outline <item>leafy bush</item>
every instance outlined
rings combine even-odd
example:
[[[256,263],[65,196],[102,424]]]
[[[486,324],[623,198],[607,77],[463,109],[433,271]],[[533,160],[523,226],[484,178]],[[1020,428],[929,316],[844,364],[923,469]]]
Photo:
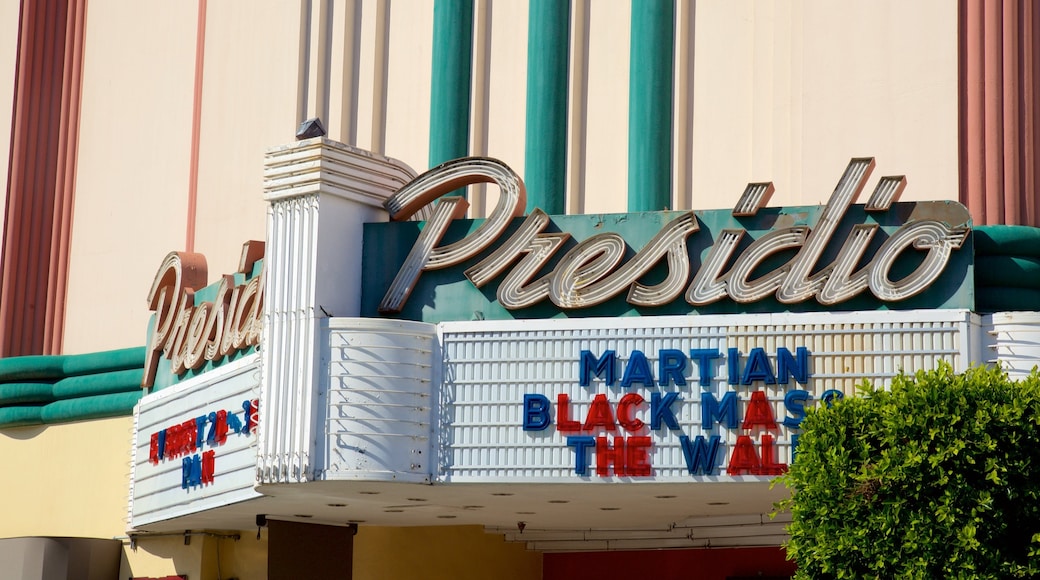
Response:
[[[1040,378],[1035,371],[1028,379],[1014,383],[999,369],[975,368],[959,375],[946,363],[936,370],[896,377],[890,391],[873,390],[864,384],[861,395],[811,411],[804,420],[795,462],[781,479],[794,494],[777,507],[793,512],[787,554],[798,563],[797,578],[999,578],[1040,576]]]

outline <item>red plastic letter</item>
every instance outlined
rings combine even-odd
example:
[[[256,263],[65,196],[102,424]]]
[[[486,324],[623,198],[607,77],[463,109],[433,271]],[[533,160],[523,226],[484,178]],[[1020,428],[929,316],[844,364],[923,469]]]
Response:
[[[787,464],[774,462],[773,436],[769,434],[762,434],[761,439],[761,463],[760,474],[765,475],[780,475],[787,471]]]
[[[646,401],[642,396],[636,393],[628,393],[622,397],[618,405],[617,418],[619,424],[626,430],[630,432],[637,432],[643,429],[645,423],[640,419],[633,417],[634,407],[642,404]]]
[[[737,439],[727,469],[727,475],[738,475],[742,472],[747,472],[750,474],[757,474],[760,469],[760,465],[759,460],[750,436],[744,435],[740,435]]]
[[[626,446],[626,465],[627,475],[634,476],[651,476],[651,468],[648,455],[648,450],[651,445],[651,438],[647,436],[634,436],[627,439]]]
[[[614,447],[610,448],[606,437],[597,437],[596,442],[596,453],[597,475],[602,476],[609,476],[609,465],[613,464],[614,468],[614,474],[618,476],[626,475],[625,458],[625,439],[622,437],[614,437]]]
[[[227,416],[227,410],[220,410],[216,412],[215,435],[215,442],[217,445],[221,445],[225,443],[227,436],[228,429]]]
[[[616,431],[616,425],[610,405],[605,394],[599,394],[594,397],[582,430],[591,431],[596,427],[600,427],[610,431]]]
[[[557,401],[557,416],[556,420],[557,426],[557,430],[561,432],[577,432],[581,430],[581,425],[576,421],[569,418],[569,398],[567,394],[559,394]]]
[[[742,426],[743,429],[751,429],[756,425],[761,425],[768,429],[775,430],[777,427],[773,411],[767,399],[764,391],[753,391],[751,397]]]
[[[205,451],[202,455],[201,476],[201,483],[204,484],[212,483],[214,480],[215,454],[215,450]]]

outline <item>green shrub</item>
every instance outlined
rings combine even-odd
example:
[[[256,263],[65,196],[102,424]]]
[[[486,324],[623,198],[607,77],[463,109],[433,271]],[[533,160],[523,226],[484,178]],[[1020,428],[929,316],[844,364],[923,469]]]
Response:
[[[999,369],[976,368],[958,375],[947,363],[936,370],[897,377],[889,391],[874,390],[864,384],[861,395],[810,412],[804,420],[795,462],[780,480],[794,492],[778,508],[792,511],[788,557],[798,562],[797,578],[999,578],[1040,576],[1040,379],[1036,372],[1022,382],[1013,382]]]

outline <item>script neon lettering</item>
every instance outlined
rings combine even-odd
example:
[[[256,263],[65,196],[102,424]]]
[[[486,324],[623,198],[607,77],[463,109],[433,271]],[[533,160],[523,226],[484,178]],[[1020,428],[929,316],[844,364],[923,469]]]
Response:
[[[155,314],[155,324],[148,340],[142,388],[153,386],[160,356],[171,360],[171,372],[178,374],[201,367],[206,361],[216,361],[234,352],[259,344],[262,327],[264,276],[263,272],[241,285],[235,285],[232,275],[223,276],[217,287],[215,300],[195,304],[195,292],[204,286],[206,281],[206,262],[202,254],[173,252],[163,260],[148,296],[149,307]],[[251,241],[244,244],[238,272],[245,274],[251,273],[255,262],[263,256],[264,242]]]
[[[901,301],[921,293],[941,275],[953,251],[962,247],[970,228],[931,219],[914,219],[898,228],[868,260],[865,253],[879,226],[872,224],[854,224],[830,264],[819,264],[853,201],[860,194],[874,166],[873,158],[853,158],[813,227],[798,226],[775,230],[760,237],[737,254],[746,229],[722,229],[699,267],[693,273],[685,240],[700,229],[694,212],[683,212],[665,226],[627,262],[628,245],[617,233],[601,233],[579,242],[558,259],[552,269],[539,277],[567,241],[570,234],[545,231],[552,220],[536,208],[504,242],[464,273],[477,288],[502,275],[496,298],[507,310],[525,308],[547,299],[561,309],[580,309],[600,304],[627,291],[626,301],[635,306],[661,306],[683,295],[689,304],[700,307],[726,298],[745,304],[773,296],[787,305],[813,299],[824,305],[836,304],[868,291],[881,301]],[[423,272],[456,265],[487,250],[505,230],[511,218],[521,216],[525,198],[524,187],[519,177],[500,161],[482,158],[467,158],[444,164],[420,176],[385,203],[392,220],[406,220],[424,209],[440,195],[464,184],[495,182],[503,190],[496,208],[484,223],[465,238],[443,246],[439,245],[452,220],[463,215],[467,206],[462,198],[441,198],[378,308],[383,314],[400,312]],[[755,215],[772,190],[771,184],[751,184],[732,212],[739,217]],[[914,271],[898,280],[890,279],[894,263],[911,248],[925,254]],[[638,280],[663,261],[666,266],[665,280],[648,287]],[[770,257],[787,252],[795,254],[789,261],[764,273],[759,272]],[[880,201],[872,198],[867,211],[885,211],[901,189]],[[897,178],[884,177],[883,184]],[[969,222],[964,210],[963,223]]]

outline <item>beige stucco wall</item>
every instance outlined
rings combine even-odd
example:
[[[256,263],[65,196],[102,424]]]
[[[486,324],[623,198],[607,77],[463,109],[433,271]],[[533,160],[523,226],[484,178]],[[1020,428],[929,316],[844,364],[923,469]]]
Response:
[[[16,72],[19,17],[19,5],[15,2],[0,3],[0,79],[10,79],[12,90],[0,90],[0,135],[10,135],[12,116],[2,113],[12,111],[14,95],[13,84]],[[10,145],[10,139],[0,138],[0,175],[7,176],[9,167]],[[4,208],[0,208],[0,239],[3,239],[6,203]]]
[[[64,349],[68,353],[88,352],[143,344],[147,289],[163,257],[172,250],[184,250],[191,126],[196,12],[193,3],[143,3],[128,0],[92,3],[88,6],[85,37],[82,98]]]
[[[81,127],[64,352],[78,353],[143,344],[147,315],[145,297],[159,264],[167,252],[187,249],[188,205],[198,6],[194,4],[143,4],[135,2],[91,3],[87,20]],[[266,204],[262,199],[263,154],[270,146],[293,140],[296,128],[299,4],[273,1],[261,6],[232,3],[208,3],[202,102],[194,250],[207,256],[210,280],[236,269],[242,242],[265,237]]]
[[[237,266],[242,243],[249,239],[265,239],[267,205],[262,198],[264,152],[271,146],[293,141],[297,126],[297,58],[300,11],[297,3],[278,0],[266,0],[259,3],[209,2],[207,17],[198,192],[196,251],[206,255],[210,268],[210,281],[221,273],[234,271]]]
[[[693,204],[695,208],[729,207],[749,181],[773,180],[777,189],[772,205],[815,204],[826,200],[851,157],[876,156],[878,164],[875,175],[907,174],[909,183],[902,199],[957,199],[957,4],[936,0],[921,2],[836,2],[764,3],[747,0],[738,2],[697,2],[696,15],[693,153]]]

